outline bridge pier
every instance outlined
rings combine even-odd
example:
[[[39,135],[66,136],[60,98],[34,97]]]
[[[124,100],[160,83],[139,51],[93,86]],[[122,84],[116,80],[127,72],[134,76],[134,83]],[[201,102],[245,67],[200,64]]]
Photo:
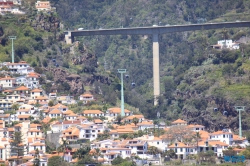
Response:
[[[158,35],[160,34],[153,34],[153,75],[154,91],[154,105],[157,105],[158,103],[158,98],[160,95],[160,82],[159,65],[159,46]]]
[[[69,32],[65,35],[65,40],[66,44],[72,44],[74,41],[74,36],[71,35],[71,31],[67,31]]]

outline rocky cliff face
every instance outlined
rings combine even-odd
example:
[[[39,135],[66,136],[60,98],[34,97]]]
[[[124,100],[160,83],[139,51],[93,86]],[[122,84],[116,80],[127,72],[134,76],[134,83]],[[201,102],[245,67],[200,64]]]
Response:
[[[31,19],[30,25],[36,30],[46,30],[44,31],[52,32],[59,28],[60,24],[60,21],[53,12],[49,13],[41,13],[37,14],[35,18],[32,21]]]
[[[64,70],[60,68],[45,68],[44,70],[47,72],[51,72],[53,74],[54,78],[54,83],[52,88],[55,89],[57,89],[57,86],[60,84],[65,83],[65,82],[69,84],[70,88],[70,91],[76,94],[82,93],[83,89],[83,83],[79,75],[71,74]]]

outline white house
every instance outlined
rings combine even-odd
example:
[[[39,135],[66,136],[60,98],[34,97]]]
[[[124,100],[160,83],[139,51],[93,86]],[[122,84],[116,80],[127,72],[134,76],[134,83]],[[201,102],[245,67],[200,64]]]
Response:
[[[106,116],[115,117],[119,115],[120,113],[121,115],[121,108],[115,107],[113,108],[109,108],[107,111]],[[124,110],[125,116],[129,116],[133,114],[129,111],[130,110],[125,109]]]
[[[217,140],[221,142],[225,143],[229,145],[232,145],[233,141],[233,133],[229,130],[227,130],[223,129],[225,130],[214,132],[215,133],[210,133],[209,136],[210,137],[209,140]]]
[[[16,79],[14,78],[12,78],[7,76],[3,78],[0,78],[0,86],[3,88],[13,88],[14,87],[16,83]]]
[[[49,1],[37,1],[35,5],[36,9],[39,11],[47,11],[51,10],[51,6]]]
[[[224,48],[233,50],[231,49],[239,49],[240,45],[239,47],[239,43],[236,43],[231,40],[220,40],[216,43],[218,44],[216,45],[211,46],[216,49],[223,49]]]
[[[30,65],[24,61],[20,61],[19,63],[14,63],[6,62],[4,63],[9,69],[12,73],[17,73],[23,75],[27,74],[31,72],[34,72],[34,69],[30,67]]]

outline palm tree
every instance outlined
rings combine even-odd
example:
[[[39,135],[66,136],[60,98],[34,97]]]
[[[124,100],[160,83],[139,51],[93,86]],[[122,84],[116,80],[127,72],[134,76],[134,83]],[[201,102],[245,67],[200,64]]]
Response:
[[[201,138],[201,136],[199,132],[196,132],[194,136],[193,137],[193,138],[196,142],[196,146],[197,152],[198,154],[198,143]]]
[[[33,166],[40,166],[40,159],[39,150],[38,149],[34,150],[36,151],[35,154],[33,162]]]
[[[155,125],[159,124],[158,123],[158,120],[154,120],[153,122],[154,126],[154,135],[155,133]]]

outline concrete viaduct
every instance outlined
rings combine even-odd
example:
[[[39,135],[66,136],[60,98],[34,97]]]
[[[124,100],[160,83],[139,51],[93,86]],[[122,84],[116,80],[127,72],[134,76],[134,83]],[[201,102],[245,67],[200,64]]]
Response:
[[[159,64],[159,47],[158,36],[161,34],[177,32],[191,31],[198,30],[205,30],[214,29],[229,28],[246,27],[250,27],[250,22],[248,21],[243,21],[237,22],[239,21],[235,22],[228,22],[212,23],[198,24],[176,25],[159,26],[145,27],[138,27],[124,28],[104,29],[88,30],[66,31],[65,34],[65,40],[67,44],[72,44],[74,41],[74,37],[77,36],[82,36],[103,35],[153,35],[153,72],[154,92],[154,105],[158,104],[157,98],[160,94],[160,85]]]

